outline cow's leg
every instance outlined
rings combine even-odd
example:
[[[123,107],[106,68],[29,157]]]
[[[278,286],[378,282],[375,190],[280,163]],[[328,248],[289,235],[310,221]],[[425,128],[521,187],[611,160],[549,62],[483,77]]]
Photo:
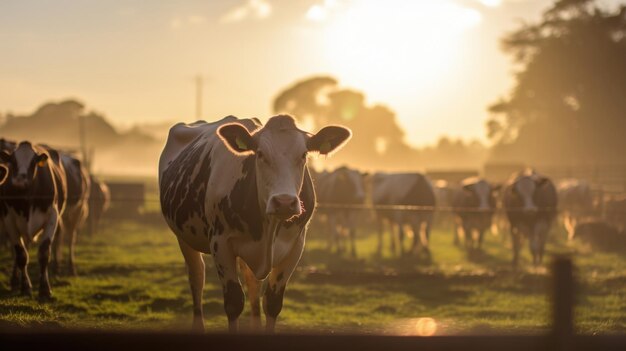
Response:
[[[295,244],[290,253],[284,260],[274,267],[268,277],[265,292],[263,299],[263,307],[266,318],[266,330],[269,334],[274,332],[277,318],[282,309],[284,293],[286,285],[297,265],[300,259],[304,246],[304,233],[301,233],[299,241]]]
[[[378,232],[377,231],[378,237],[377,250],[377,254],[378,256],[382,256],[383,246],[383,241],[385,226],[382,219],[381,218],[377,218]]]
[[[260,311],[260,302],[261,282],[257,280],[253,273],[244,261],[240,259],[239,261],[240,269],[242,273],[247,289],[247,298],[249,301],[251,309],[251,323],[252,329],[256,331],[260,330],[261,326]]]
[[[68,260],[68,264],[69,274],[76,276],[77,272],[75,264],[75,248],[77,232],[77,223],[70,223],[66,228],[68,235],[69,255]]]
[[[39,296],[39,300],[42,301],[50,300],[52,298],[52,294],[48,274],[48,267],[50,259],[51,247],[52,238],[45,238],[39,246],[38,251],[38,261],[40,269]]]
[[[549,223],[545,221],[539,221],[535,226],[534,230],[537,244],[536,242],[537,261],[536,266],[542,263],[545,247],[547,237],[549,230]]]
[[[519,262],[519,256],[521,245],[521,235],[522,235],[520,231],[517,227],[511,226],[511,235],[512,241],[513,255],[513,259],[512,263],[514,267],[517,267]]]
[[[51,245],[58,230],[61,219],[56,209],[52,209],[49,216],[48,220],[45,224],[41,238],[41,243],[38,250],[38,258],[40,269],[40,276],[39,297],[40,301],[49,300],[52,298],[52,294],[49,281],[48,272],[48,267],[50,259],[51,249]]]
[[[53,274],[57,274],[59,273],[62,260],[63,250],[64,231],[64,227],[61,223],[57,228],[52,245],[52,262],[50,268]]]
[[[28,251],[22,241],[20,239],[20,242],[14,246],[15,254],[15,263],[18,269],[21,274],[21,281],[20,290],[22,295],[27,296],[31,296],[32,292],[32,284],[30,278],[28,274],[27,267],[29,260],[29,256]]]
[[[478,231],[478,239],[477,248],[478,250],[482,250],[482,245],[484,237],[485,229],[483,228],[479,228]]]
[[[20,266],[18,262],[18,258],[17,251],[19,250],[19,246],[15,245],[12,251],[14,263],[10,280],[11,291],[14,292],[18,291],[20,283]]]
[[[350,242],[351,250],[351,254],[353,258],[356,258],[357,256],[356,243],[356,227],[355,229],[353,225],[348,229],[349,231]]]
[[[196,251],[183,241],[182,239],[178,238],[178,242],[186,263],[188,270],[188,277],[192,295],[193,303],[193,319],[192,330],[199,332],[204,332],[204,327],[202,305],[202,294],[205,282],[205,265],[201,252]]]
[[[212,253],[220,281],[222,285],[224,302],[224,309],[228,319],[229,332],[233,333],[238,332],[238,319],[243,310],[245,301],[244,293],[238,276],[236,257],[225,240],[223,241],[214,241],[212,245]],[[220,236],[225,236],[228,234],[224,234]]]

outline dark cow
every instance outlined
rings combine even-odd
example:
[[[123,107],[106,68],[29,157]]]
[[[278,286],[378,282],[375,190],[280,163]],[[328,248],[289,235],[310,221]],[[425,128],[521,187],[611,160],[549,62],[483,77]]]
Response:
[[[436,203],[434,191],[430,181],[421,173],[377,173],[372,176],[372,202],[374,206],[404,205],[415,206],[414,210],[390,209],[376,209],[377,220],[379,224],[378,253],[382,254],[383,236],[385,228],[385,222],[389,224],[389,230],[391,234],[391,251],[395,254],[397,246],[399,254],[405,254],[403,243],[406,229],[410,229],[413,235],[413,241],[410,251],[416,254],[422,249],[430,256],[428,245],[431,227]]]
[[[603,216],[607,223],[616,228],[618,232],[623,233],[626,227],[626,196],[612,196],[606,199],[603,204]]]
[[[453,201],[453,205],[458,237],[463,237],[466,249],[481,249],[483,240],[484,234],[492,225],[492,219],[496,209],[496,198],[495,193],[498,189],[485,180],[477,177],[473,177],[462,180],[461,184],[461,189],[456,192]]]
[[[89,214],[88,219],[89,233],[94,234],[98,232],[100,223],[102,216],[108,209],[110,205],[111,197],[110,191],[106,183],[103,182],[93,175],[90,175],[90,183],[91,181],[89,200]]]
[[[2,194],[2,190],[1,185],[7,180],[9,175],[9,171],[8,166],[4,164],[0,160],[0,246],[8,246],[8,238],[4,226],[3,221],[1,220],[4,216],[6,209],[2,203],[2,199],[1,198]],[[0,138],[0,152],[4,152],[11,153],[15,149],[17,145],[15,142]]]
[[[316,194],[319,203],[334,205],[338,205],[337,208],[329,208],[325,210],[327,217],[327,221],[329,236],[329,249],[335,247],[338,252],[343,252],[343,247],[342,242],[344,237],[349,237],[350,241],[350,252],[353,257],[357,255],[355,239],[356,235],[356,227],[363,211],[347,208],[351,205],[364,205],[365,201],[365,190],[363,178],[365,176],[358,171],[344,166],[329,173],[320,175],[315,183]]]
[[[83,226],[87,218],[89,210],[90,181],[88,171],[82,165],[81,161],[66,153],[61,153],[61,160],[66,174],[67,192],[67,198],[66,207],[62,217],[62,224],[55,237],[53,244],[53,254],[52,271],[58,273],[62,256],[63,241],[66,240],[69,248],[68,268],[70,274],[76,275],[76,267],[74,262],[75,256],[75,246],[77,233]]]
[[[194,329],[203,330],[202,299],[205,267],[201,253],[211,253],[223,288],[224,307],[229,323],[229,331],[236,331],[238,318],[244,308],[244,296],[237,272],[239,266],[247,286],[254,326],[260,326],[260,307],[261,281],[266,279],[263,300],[267,331],[272,332],[282,307],[285,287],[303,252],[306,228],[315,206],[315,194],[306,163],[308,154],[312,152],[327,155],[345,143],[352,133],[346,128],[334,126],[325,127],[315,135],[299,130],[291,116],[281,115],[270,118],[264,127],[256,119],[240,119],[230,116],[213,123],[201,121],[190,124],[179,123],[171,129],[159,163],[159,181],[162,212],[169,226],[176,235],[188,268],[194,308]]]
[[[9,178],[0,188],[0,215],[9,240],[14,247],[15,255],[15,263],[11,277],[11,288],[16,291],[20,286],[22,294],[31,295],[32,285],[27,270],[29,244],[35,241],[39,241],[38,259],[40,268],[40,275],[39,296],[40,300],[46,300],[51,298],[51,290],[48,277],[48,268],[51,244],[60,221],[65,207],[67,189],[65,179],[65,174],[59,155],[56,151],[33,145],[28,142],[20,142],[13,152],[0,151],[0,162],[8,168]]]
[[[517,266],[523,238],[528,238],[534,266],[541,264],[543,258],[545,245],[550,228],[557,215],[558,198],[556,188],[550,179],[531,170],[525,170],[513,176],[505,188],[503,204],[510,222],[513,245],[513,265]]]
[[[435,194],[436,205],[436,212],[434,220],[434,225],[446,230],[450,229],[454,221],[454,215],[451,210],[454,198],[454,197],[458,191],[457,187],[442,179],[440,179],[433,182],[433,190]],[[460,244],[458,237],[455,232],[454,237],[454,244],[458,246]]]
[[[573,179],[566,179],[559,182],[557,188],[563,224],[568,234],[568,239],[573,239],[576,226],[586,217],[592,217],[594,209],[594,201],[591,189],[589,183],[583,180]]]

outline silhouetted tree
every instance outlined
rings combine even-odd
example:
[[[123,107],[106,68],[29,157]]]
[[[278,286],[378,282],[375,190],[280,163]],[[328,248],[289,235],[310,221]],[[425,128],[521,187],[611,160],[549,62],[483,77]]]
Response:
[[[596,0],[558,0],[546,11],[539,23],[527,24],[505,37],[502,42],[503,50],[512,56],[519,69],[516,75],[517,82],[509,96],[488,107],[494,116],[487,124],[488,136],[496,142],[492,156],[496,160],[512,160],[538,164],[613,163],[626,161],[617,151],[626,148],[626,14],[626,5],[614,12],[600,8]]]
[[[338,88],[338,82],[332,77],[314,77],[297,83],[280,93],[274,102],[274,113],[291,113],[308,129],[314,130],[328,124],[342,124],[353,130],[353,139],[340,154],[325,163],[331,166],[347,164],[370,170],[414,170],[434,168],[481,168],[484,158],[486,148],[467,145],[459,140],[451,150],[441,150],[440,146],[421,149],[413,148],[406,143],[404,130],[397,122],[395,114],[390,108],[382,105],[368,105],[363,93],[353,90]]]

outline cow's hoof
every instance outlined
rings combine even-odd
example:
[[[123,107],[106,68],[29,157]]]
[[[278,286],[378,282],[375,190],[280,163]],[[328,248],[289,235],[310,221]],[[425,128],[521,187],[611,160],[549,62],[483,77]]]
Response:
[[[52,296],[51,292],[40,292],[38,297],[38,301],[41,303],[46,303],[53,302],[56,300],[55,297]]]
[[[30,297],[32,297],[32,288],[29,287],[27,288],[22,287],[21,292],[20,291],[21,296]]]
[[[50,295],[39,295],[39,303],[48,303],[56,301],[56,299],[54,296]]]

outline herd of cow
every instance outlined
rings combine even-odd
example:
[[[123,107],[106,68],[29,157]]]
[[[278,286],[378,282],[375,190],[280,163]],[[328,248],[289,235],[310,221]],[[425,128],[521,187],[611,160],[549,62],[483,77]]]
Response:
[[[534,266],[542,263],[547,236],[559,210],[564,214],[566,228],[572,235],[580,220],[594,204],[583,181],[556,186],[551,179],[532,170],[525,170],[516,174],[505,184],[495,185],[480,178],[467,178],[455,186],[433,184],[425,175],[417,173],[385,173],[365,174],[347,167],[341,167],[331,172],[308,172],[307,159],[309,154],[330,155],[349,141],[353,132],[341,126],[326,126],[315,134],[299,130],[290,115],[272,116],[264,126],[257,118],[241,119],[231,116],[212,122],[179,123],[172,127],[159,161],[158,173],[161,209],[166,222],[176,236],[188,269],[193,305],[193,326],[195,330],[204,330],[202,296],[205,280],[204,254],[212,255],[223,290],[224,307],[230,331],[236,331],[246,296],[250,304],[253,326],[261,327],[261,305],[264,311],[267,331],[272,332],[282,307],[285,288],[304,251],[306,231],[317,203],[325,205],[318,210],[317,217],[329,233],[329,247],[345,251],[344,238],[349,238],[350,254],[357,256],[355,238],[364,210],[373,209],[378,227],[378,252],[383,249],[383,233],[391,233],[391,247],[394,252],[430,256],[429,238],[436,210],[448,209],[452,213],[457,230],[456,240],[472,250],[481,248],[484,233],[503,219],[497,218],[497,208],[503,208],[513,244],[513,264],[517,265],[523,240],[528,240]],[[2,142],[0,161],[0,231],[5,232],[15,249],[15,263],[10,286],[17,288],[21,277],[21,291],[29,295],[31,286],[26,270],[28,255],[25,247],[38,236],[41,273],[39,295],[43,300],[50,297],[47,269],[51,245],[58,247],[64,234],[74,241],[76,228],[83,224],[88,210],[89,188],[98,188],[77,159],[42,145]],[[409,252],[405,252],[403,240],[412,236]],[[73,250],[70,248],[70,266],[73,270]],[[244,296],[242,280],[248,291]]]
[[[10,280],[11,289],[25,295],[31,295],[32,285],[27,269],[29,259],[28,248],[33,241],[38,243],[38,261],[40,269],[39,300],[48,300],[52,297],[48,274],[48,267],[52,253],[51,271],[57,273],[60,269],[64,241],[68,243],[69,250],[68,261],[69,274],[77,274],[74,259],[76,235],[86,222],[88,216],[92,217],[90,230],[94,231],[101,215],[108,205],[109,193],[106,185],[87,172],[81,161],[68,153],[58,151],[44,144],[35,145],[27,141],[17,142],[0,139],[0,238],[10,244],[14,259],[14,264]]]

